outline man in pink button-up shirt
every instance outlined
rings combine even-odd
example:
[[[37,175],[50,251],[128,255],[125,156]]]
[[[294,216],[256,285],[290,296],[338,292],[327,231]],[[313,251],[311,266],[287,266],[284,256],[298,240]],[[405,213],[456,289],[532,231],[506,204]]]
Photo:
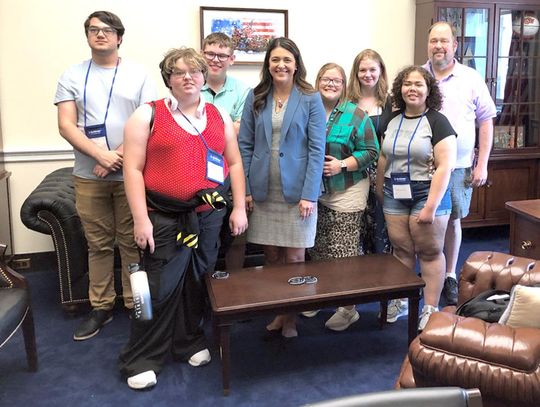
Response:
[[[452,196],[452,212],[446,233],[444,250],[447,262],[445,283],[442,295],[448,304],[457,304],[456,266],[461,242],[461,218],[468,216],[473,187],[479,187],[486,183],[488,174],[487,167],[493,139],[493,119],[496,115],[496,107],[483,78],[477,71],[459,63],[454,58],[457,47],[456,35],[451,24],[442,21],[433,24],[429,31],[428,48],[429,61],[423,66],[437,79],[444,97],[442,113],[447,117],[457,133],[457,141],[458,145],[456,167],[452,174],[449,186]],[[476,136],[476,124],[479,128],[477,163],[473,166]]]

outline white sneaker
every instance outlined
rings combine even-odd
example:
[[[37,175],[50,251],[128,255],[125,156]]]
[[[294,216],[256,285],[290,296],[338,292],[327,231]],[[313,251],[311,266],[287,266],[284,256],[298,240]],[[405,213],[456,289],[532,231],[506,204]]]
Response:
[[[149,370],[127,378],[127,383],[130,388],[138,390],[149,388],[154,386],[157,384],[157,380],[155,372],[153,370]]]
[[[191,357],[188,361],[188,363],[192,366],[196,367],[201,366],[208,364],[211,360],[211,356],[207,348],[203,350],[198,352],[192,356]]]
[[[389,302],[387,310],[387,322],[392,323],[396,322],[400,317],[408,315],[408,301],[403,299],[394,299]]]
[[[309,311],[301,312],[301,315],[308,318],[314,317],[318,314],[320,310],[313,310]]]
[[[328,329],[336,331],[342,331],[348,328],[352,323],[356,322],[359,318],[359,314],[355,307],[350,311],[343,307],[339,307],[335,313],[331,318],[326,321],[325,325]]]
[[[436,307],[429,305],[424,305],[422,309],[422,311],[420,315],[420,320],[418,326],[418,331],[423,331],[432,313],[439,311],[440,310]]]

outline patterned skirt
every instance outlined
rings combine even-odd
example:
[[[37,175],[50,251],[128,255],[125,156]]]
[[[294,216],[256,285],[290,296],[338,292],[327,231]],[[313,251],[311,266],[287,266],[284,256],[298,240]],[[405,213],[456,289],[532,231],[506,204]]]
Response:
[[[313,260],[318,260],[356,256],[362,254],[360,250],[360,237],[362,234],[362,221],[363,211],[353,212],[338,212],[318,203],[318,213],[317,230],[314,247],[308,251]]]

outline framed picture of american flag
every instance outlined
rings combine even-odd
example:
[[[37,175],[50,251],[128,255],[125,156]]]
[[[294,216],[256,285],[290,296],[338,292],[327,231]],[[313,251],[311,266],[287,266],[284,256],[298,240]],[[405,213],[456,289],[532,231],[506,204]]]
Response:
[[[235,64],[259,64],[263,62],[267,45],[270,40],[276,37],[288,37],[288,11],[272,9],[211,7],[200,6],[200,20],[201,42],[209,34],[215,32],[223,32],[232,38],[234,44]]]

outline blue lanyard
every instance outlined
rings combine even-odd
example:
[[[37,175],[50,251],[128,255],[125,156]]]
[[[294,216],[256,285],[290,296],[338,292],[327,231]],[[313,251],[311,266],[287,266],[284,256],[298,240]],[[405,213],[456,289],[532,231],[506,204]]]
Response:
[[[85,79],[84,88],[83,102],[84,104],[84,126],[86,127],[87,123],[86,100],[86,95],[87,83],[92,62],[92,60],[90,60],[87,71]],[[111,100],[112,93],[119,64],[120,59],[118,58],[116,65],[112,82],[109,94],[108,99],[104,121],[103,123],[105,124],[108,114],[108,112]]]
[[[412,134],[408,144],[407,155],[407,166],[408,166],[407,170],[410,175],[410,148],[418,128],[426,112],[427,111],[424,111],[421,116]],[[392,156],[395,157],[395,151],[396,143],[402,124],[404,117],[404,113],[402,113],[399,125],[394,139],[392,152]],[[391,168],[392,166],[391,172],[393,172],[393,166],[394,160],[392,160],[391,163]]]
[[[207,150],[208,150],[212,151],[207,144],[203,136],[199,131],[192,123],[184,113],[178,107],[178,110],[186,120],[193,128],[197,133],[200,137],[204,144]]]

